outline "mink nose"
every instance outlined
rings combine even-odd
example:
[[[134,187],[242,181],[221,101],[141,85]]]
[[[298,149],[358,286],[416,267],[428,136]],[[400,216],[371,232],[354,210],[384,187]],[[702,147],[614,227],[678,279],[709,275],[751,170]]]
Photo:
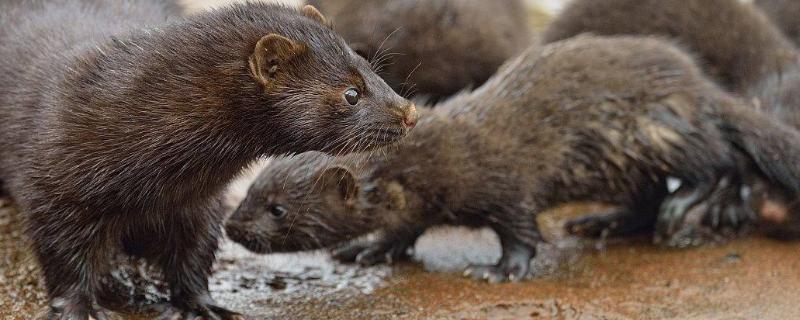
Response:
[[[419,115],[414,104],[410,104],[406,111],[404,116],[403,119],[403,123],[406,128],[410,129],[414,128],[419,118]]]

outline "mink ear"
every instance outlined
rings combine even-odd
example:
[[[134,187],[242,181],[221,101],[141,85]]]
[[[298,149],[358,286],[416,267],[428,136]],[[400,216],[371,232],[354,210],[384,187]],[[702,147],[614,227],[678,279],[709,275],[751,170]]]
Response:
[[[326,27],[331,27],[327,20],[317,8],[312,5],[308,4],[310,5],[306,5],[301,9],[301,13],[307,17],[308,17],[318,22],[323,25],[328,26]]]
[[[257,43],[252,54],[249,59],[250,70],[255,79],[266,86],[270,86],[273,82],[278,72],[283,68],[296,56],[304,52],[305,48],[303,44],[274,33],[262,37]]]
[[[346,207],[351,206],[356,195],[358,188],[353,174],[346,168],[338,166],[326,169],[321,175],[317,184],[327,201],[339,202],[343,202]]]

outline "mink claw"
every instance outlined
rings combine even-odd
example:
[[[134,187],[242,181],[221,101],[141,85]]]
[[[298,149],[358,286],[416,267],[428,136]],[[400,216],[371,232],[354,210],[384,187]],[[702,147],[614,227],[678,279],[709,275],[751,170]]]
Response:
[[[89,319],[96,320],[108,320],[109,311],[96,303],[91,303],[90,307],[82,307],[76,302],[58,297],[52,300],[49,312],[46,319],[51,320]]]
[[[238,320],[246,320],[246,317],[243,315],[218,306],[211,303],[198,303],[194,308],[181,308],[168,303],[155,305],[151,309],[160,314],[154,318],[157,320]]]

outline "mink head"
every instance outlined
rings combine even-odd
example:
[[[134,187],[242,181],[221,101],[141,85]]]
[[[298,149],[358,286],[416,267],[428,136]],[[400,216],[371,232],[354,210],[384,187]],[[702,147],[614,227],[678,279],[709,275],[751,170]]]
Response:
[[[417,116],[413,103],[399,96],[372,70],[370,64],[351,49],[340,36],[335,33],[320,13],[311,6],[306,6],[299,13],[294,11],[278,29],[263,36],[254,43],[247,61],[250,76],[258,86],[255,103],[244,103],[257,108],[269,105],[269,119],[259,123],[259,111],[242,112],[250,124],[264,123],[265,134],[279,136],[272,153],[315,151],[337,154],[368,150],[395,142],[406,135],[416,122]]]
[[[394,217],[403,217],[410,206],[408,197],[399,183],[392,181],[362,181],[350,168],[338,163],[342,159],[330,159],[321,153],[307,153],[302,155],[274,160],[258,177],[249,190],[247,195],[226,224],[226,232],[231,239],[252,251],[260,253],[289,252],[322,248],[366,234],[382,227]]]

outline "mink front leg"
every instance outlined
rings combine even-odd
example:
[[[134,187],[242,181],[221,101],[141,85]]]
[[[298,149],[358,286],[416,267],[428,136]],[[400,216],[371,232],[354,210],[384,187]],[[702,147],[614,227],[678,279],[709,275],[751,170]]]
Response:
[[[194,319],[201,316],[205,319],[235,320],[246,319],[242,315],[228,310],[222,307],[211,298],[208,286],[208,282],[221,234],[221,214],[217,213],[216,207],[204,212],[194,212],[195,216],[191,218],[191,223],[185,223],[188,218],[176,216],[171,217],[170,235],[166,236],[165,254],[160,257],[160,263],[166,279],[169,284],[171,298],[169,305],[162,308],[162,314],[156,319]]]
[[[493,219],[490,215],[490,226],[498,235],[502,249],[502,255],[497,263],[490,265],[472,265],[465,269],[464,274],[477,280],[485,280],[491,283],[495,283],[507,281],[517,282],[523,279],[528,275],[530,267],[530,260],[536,255],[536,246],[542,239],[534,214],[529,211],[500,211],[499,215],[495,214]]]
[[[96,294],[100,278],[108,272],[108,252],[113,252],[112,241],[108,240],[109,223],[100,215],[90,215],[77,208],[62,205],[59,210],[35,211],[31,212],[28,222],[34,249],[45,278],[45,282],[51,301],[48,319],[83,320],[91,318],[102,320],[107,319],[107,310],[97,304]]]
[[[355,262],[367,266],[383,263],[391,264],[396,261],[400,261],[409,258],[408,249],[414,245],[418,237],[424,232],[425,228],[421,226],[419,227],[409,227],[398,229],[386,230],[381,233],[377,238],[370,241],[353,241],[337,247],[330,251],[334,259],[344,262]]]

